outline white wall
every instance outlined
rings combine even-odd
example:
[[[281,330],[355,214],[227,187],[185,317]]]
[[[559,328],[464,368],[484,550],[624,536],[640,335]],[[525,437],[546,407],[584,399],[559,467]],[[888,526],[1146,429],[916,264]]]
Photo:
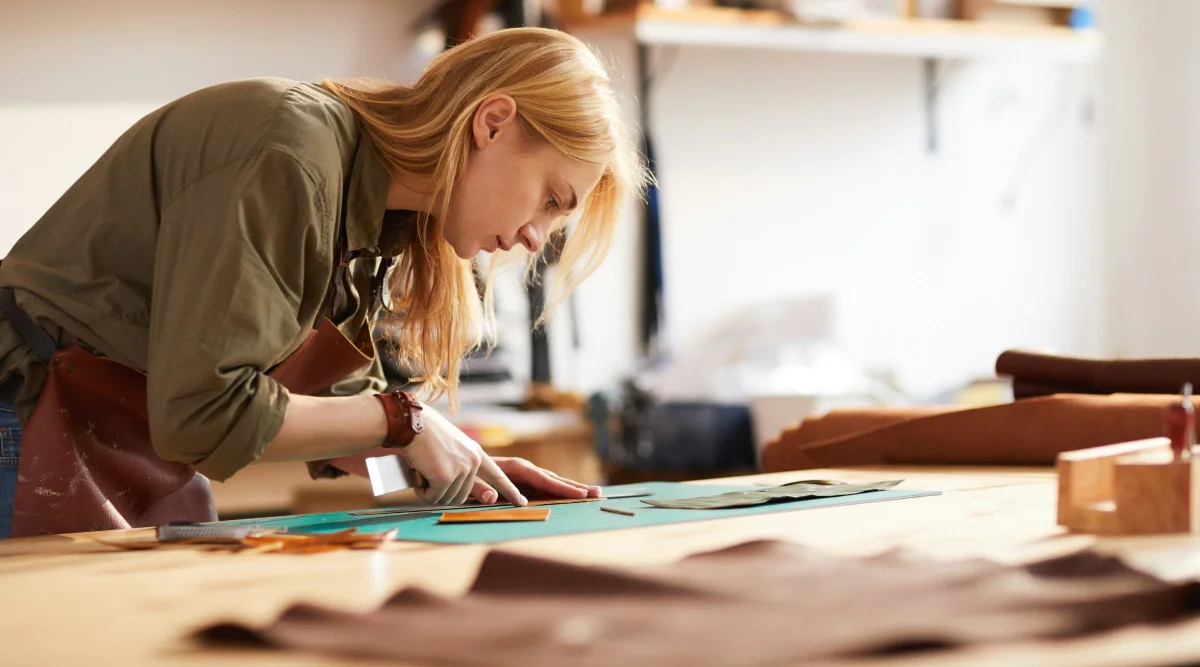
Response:
[[[51,4],[34,0],[0,1],[0,71],[5,72],[5,85],[0,87],[0,253],[6,252],[72,182],[134,121],[163,103],[199,87],[231,79],[267,75],[313,80],[321,77],[378,76],[404,82],[416,78],[430,53],[416,44],[409,27],[433,4],[432,0],[185,0],[166,3],[149,0],[62,0]],[[576,303],[583,329],[585,353],[573,354],[564,317],[555,321],[555,372],[569,385],[594,386],[620,373],[635,353],[635,333],[628,315],[636,278],[629,270],[636,233],[631,221],[622,229],[613,258],[580,293]],[[522,374],[528,373],[528,333],[520,330],[525,316],[523,295],[511,280],[501,284],[502,318],[514,335],[506,339]]]
[[[1038,345],[1080,354],[1104,350],[1097,141],[1080,112],[1093,87],[1087,68],[968,63],[952,70],[941,97],[939,153],[926,154],[920,61],[910,59],[767,53],[681,48],[656,88],[653,117],[663,185],[669,325],[674,345],[685,348],[739,306],[783,295],[824,294],[835,301],[835,333],[859,361],[895,369],[907,388],[924,394],[990,371],[995,355],[1008,346]],[[199,86],[227,79],[265,74],[295,77],[374,75],[410,81],[422,61],[413,48],[407,25],[428,2],[357,0],[63,1],[7,0],[0,23],[0,59],[7,78],[0,95],[0,250],[7,248],[126,125],[159,104]],[[567,354],[563,322],[558,323],[556,371],[564,384],[591,390],[627,373],[636,356],[637,229],[626,224],[609,263],[578,294],[584,349],[576,358]],[[618,72],[630,96],[635,88],[630,74]],[[619,47],[612,56],[627,61],[631,50]]]
[[[148,111],[194,89],[230,79],[266,75],[311,79],[327,76],[375,75],[405,78],[413,76],[420,62],[407,36],[407,26],[427,3],[380,0],[216,0],[163,3],[150,0],[66,0],[49,4],[36,0],[5,0],[0,6],[0,64],[6,80],[0,91],[0,252],[7,251],[18,238],[123,130]]]
[[[1200,300],[1195,296],[1196,254],[1200,244],[1200,189],[1195,185],[1200,174],[1200,115],[1200,46],[1194,38],[1200,28],[1200,4],[1186,0],[1157,0],[1151,3],[1129,3],[1110,0],[1105,9],[1115,34],[1107,50],[1102,90],[1104,103],[1104,196],[1105,224],[1112,242],[1106,259],[1111,270],[1111,328],[1114,353],[1131,356],[1200,355]]]
[[[923,395],[990,372],[997,353],[1010,346],[1038,346],[1085,354],[1101,350],[1101,260],[1095,136],[1083,113],[1092,89],[1088,67],[964,62],[950,67],[938,109],[939,152],[927,154],[921,61],[913,59],[688,49],[680,50],[655,99],[654,123],[662,161],[668,301],[675,344],[685,346],[737,306],[798,293],[825,295],[834,300],[834,334],[860,363],[894,369],[905,388]]]

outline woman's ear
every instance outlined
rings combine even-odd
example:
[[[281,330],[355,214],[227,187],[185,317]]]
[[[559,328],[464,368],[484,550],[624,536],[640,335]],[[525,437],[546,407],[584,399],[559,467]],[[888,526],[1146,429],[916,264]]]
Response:
[[[516,103],[510,96],[502,94],[494,94],[484,99],[477,109],[474,115],[472,128],[475,148],[481,150],[501,139],[508,132],[512,132],[516,125]]]

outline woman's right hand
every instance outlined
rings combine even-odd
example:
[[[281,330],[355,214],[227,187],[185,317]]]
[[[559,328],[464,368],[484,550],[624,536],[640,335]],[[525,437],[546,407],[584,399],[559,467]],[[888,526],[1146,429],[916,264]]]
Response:
[[[497,492],[515,506],[524,506],[528,501],[479,444],[430,407],[425,406],[422,411],[425,427],[402,452],[405,461],[428,480],[429,487],[415,490],[418,497],[424,503],[447,505],[464,503],[476,487],[476,478],[491,487],[484,490],[480,501],[490,503],[495,501]]]

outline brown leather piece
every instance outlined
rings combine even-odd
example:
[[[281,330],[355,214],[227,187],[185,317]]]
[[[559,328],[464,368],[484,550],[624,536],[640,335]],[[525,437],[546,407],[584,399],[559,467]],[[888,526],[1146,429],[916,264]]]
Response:
[[[214,521],[217,517],[208,480],[186,464],[161,460],[154,451],[149,437],[145,374],[73,346],[57,353],[48,368],[48,378],[29,421],[24,427],[12,527],[12,537],[144,527],[175,521]],[[294,394],[313,394],[372,362],[328,320],[323,320],[295,352],[269,373]]]
[[[520,509],[494,509],[477,511],[457,512],[449,512],[443,513],[438,523],[474,523],[507,522],[542,521],[547,520],[552,512],[551,508],[524,508]]]
[[[373,362],[373,353],[363,353],[363,335],[367,336],[367,349],[371,351],[368,327],[364,327],[356,342],[350,342],[330,320],[323,318],[317,328],[311,332],[299,348],[268,373],[292,393],[303,395],[313,395],[341,380],[351,373]]]
[[[912,419],[942,414],[960,409],[952,406],[907,406],[903,408],[855,407],[838,408],[823,414],[816,414],[805,418],[798,426],[803,429],[805,441],[814,441],[843,436],[859,431],[866,431]]]
[[[998,376],[1012,378],[1014,397],[1018,399],[1061,393],[1096,394],[1133,393],[1144,394],[1178,394],[1186,381],[1200,389],[1200,358],[1157,358],[1101,359],[1054,355],[1008,349],[999,356],[995,364],[995,371]]]
[[[1062,394],[1082,394],[1101,395],[1109,393],[1095,390],[1089,386],[1058,384],[1047,384],[1016,379],[1012,379],[1011,384],[1013,398],[1017,400]]]
[[[416,588],[403,590],[375,612],[352,613],[305,604],[293,607],[265,628],[223,623],[201,630],[199,638],[214,645],[249,644],[336,656],[459,665],[520,665],[530,667],[638,665],[679,666],[795,664],[802,660],[883,654],[903,648],[912,650],[1011,641],[1076,637],[1130,625],[1176,620],[1196,614],[1197,584],[1158,581],[1106,556],[1084,552],[1020,567],[979,560],[945,562],[896,551],[865,558],[840,557],[781,542],[759,541],[698,555],[670,565],[635,569],[587,567],[501,552],[489,552],[470,591],[461,598],[443,598]]]
[[[1180,399],[1170,395],[1117,394],[1108,396],[1076,395],[1055,395],[978,408],[886,408],[835,410],[824,416],[805,420],[797,427],[786,430],[763,450],[763,469],[768,472],[855,465],[904,464],[1007,465],[1052,465],[1060,452],[1166,435],[1164,416],[1166,407]]]

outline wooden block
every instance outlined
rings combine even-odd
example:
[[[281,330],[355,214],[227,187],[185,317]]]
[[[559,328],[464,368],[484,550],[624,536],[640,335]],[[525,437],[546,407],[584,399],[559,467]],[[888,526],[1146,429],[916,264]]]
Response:
[[[1059,483],[1058,492],[1057,522],[1073,531],[1104,535],[1138,535],[1200,532],[1200,457],[1174,461],[1169,438],[1152,438],[1138,441],[1061,453],[1057,461]]]
[[[1121,534],[1121,528],[1115,502],[1110,500],[1096,503],[1083,507],[1078,508],[1072,518],[1072,522],[1067,526],[1072,532],[1100,535],[1117,535]]]
[[[1114,471],[1115,501],[1120,533],[1129,535],[1144,534],[1194,533],[1200,526],[1197,517],[1195,497],[1197,472],[1200,468],[1196,459],[1185,461],[1119,461]]]
[[[1114,486],[1113,471],[1118,460],[1130,456],[1156,456],[1170,453],[1170,441],[1166,438],[1147,439],[1061,453],[1057,458],[1056,466],[1059,482],[1058,488],[1057,517],[1058,524],[1082,532],[1097,532],[1097,521],[1104,522],[1104,517],[1095,517],[1096,511],[1112,510],[1104,504],[1114,501]]]
[[[441,517],[438,523],[470,523],[493,522],[532,521],[545,521],[552,511],[548,507],[539,509],[503,509],[463,512],[446,512]]]

